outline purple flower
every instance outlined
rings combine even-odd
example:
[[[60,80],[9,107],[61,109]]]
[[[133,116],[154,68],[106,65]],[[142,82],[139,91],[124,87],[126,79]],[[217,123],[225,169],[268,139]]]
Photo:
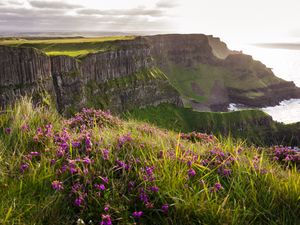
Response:
[[[220,183],[215,183],[214,187],[214,191],[216,191],[216,192],[224,188],[223,187]]]
[[[72,141],[72,147],[75,148],[79,148],[81,145],[81,143],[77,141]]]
[[[5,132],[7,135],[11,134],[12,130],[12,129],[8,127],[9,128],[5,128]]]
[[[191,168],[191,169],[188,170],[188,176],[190,177],[194,177],[196,174],[195,170]]]
[[[33,156],[39,156],[41,154],[38,152],[30,152],[30,155]]]
[[[156,193],[157,191],[158,193],[159,189],[157,186],[154,186],[150,187],[150,189],[151,191]]]
[[[100,177],[105,184],[108,184],[109,181],[107,177]]]
[[[133,140],[130,133],[126,134],[128,135],[124,135],[120,137],[119,136],[118,143],[118,147],[119,149],[123,147],[123,145],[124,145],[129,142]]]
[[[25,132],[29,130],[29,125],[25,124],[24,123],[21,127],[21,129],[24,133]]]
[[[56,180],[52,182],[52,188],[57,191],[63,190],[64,188],[62,182]]]
[[[132,191],[135,186],[135,182],[134,181],[130,181],[128,184],[128,187],[129,191]]]
[[[56,160],[55,159],[51,159],[50,164],[52,167],[56,162]]]
[[[140,201],[146,203],[150,200],[148,200],[148,195],[146,194],[144,189],[142,187],[140,190],[139,197]]]
[[[104,160],[108,160],[109,158],[109,150],[108,149],[104,149],[102,152],[102,156]]]
[[[20,169],[21,173],[24,173],[26,169],[27,170],[29,167],[30,166],[26,163],[22,163],[24,164],[21,164]]]
[[[102,184],[98,185],[100,184],[95,184],[94,187],[99,190],[102,191],[106,190],[106,189],[105,185]]]
[[[109,211],[109,205],[107,205],[104,207],[104,211],[107,212]]]
[[[84,200],[84,197],[83,196],[79,196],[79,197],[75,199],[74,204],[78,207],[79,207],[83,204]]]
[[[112,225],[111,219],[110,215],[106,215],[102,214],[102,222],[101,220],[100,225]]]
[[[162,205],[162,208],[161,208],[164,214],[167,214],[169,209],[169,205],[167,204]]]
[[[142,211],[136,211],[132,213],[132,216],[136,218],[138,218],[142,217],[143,213]]]
[[[83,163],[88,165],[92,163],[91,159],[89,157],[85,157],[82,161],[83,161]]]

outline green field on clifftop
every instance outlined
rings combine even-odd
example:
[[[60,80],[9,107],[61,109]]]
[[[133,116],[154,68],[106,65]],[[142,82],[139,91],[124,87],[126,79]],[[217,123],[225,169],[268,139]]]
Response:
[[[132,40],[136,37],[132,36],[113,36],[111,37],[84,38],[60,38],[54,39],[56,38],[50,39],[32,39],[34,40],[28,39],[0,39],[0,45],[12,46],[17,47],[31,47],[39,49],[43,51],[48,55],[52,56],[59,55],[65,55],[69,56],[74,57],[85,55],[89,53],[94,53],[96,52],[109,50],[115,48],[114,41],[123,40]]]

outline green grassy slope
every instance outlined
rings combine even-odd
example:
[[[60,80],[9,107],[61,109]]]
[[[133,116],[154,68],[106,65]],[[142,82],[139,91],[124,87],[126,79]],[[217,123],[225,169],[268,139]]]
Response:
[[[197,140],[181,137],[175,132],[162,130],[148,124],[135,121],[122,121],[103,112],[87,110],[68,121],[47,107],[33,108],[26,99],[5,114],[0,115],[0,223],[12,225],[35,224],[67,225],[82,221],[86,224],[177,224],[226,224],[230,225],[259,224],[300,224],[300,175],[296,167],[300,161],[287,162],[279,158],[275,160],[275,151],[271,149],[257,149],[229,139],[220,140],[202,134]]]
[[[209,64],[199,64],[197,68],[186,68],[181,66],[169,64],[169,66],[164,71],[168,77],[173,86],[179,91],[184,98],[189,100],[193,100],[200,103],[204,103],[213,102],[214,94],[216,98],[227,98],[222,94],[226,88],[233,88],[238,89],[245,91],[244,95],[250,98],[254,98],[259,97],[264,95],[264,92],[254,91],[256,92],[250,90],[253,89],[265,88],[272,84],[276,84],[282,82],[282,80],[276,77],[258,77],[254,74],[249,75],[245,76],[241,75],[237,75],[236,72],[231,71],[224,67],[208,65]],[[255,61],[252,67],[254,67],[249,69],[255,68]]]
[[[137,109],[124,114],[124,118],[133,118],[160,126],[161,127],[177,131],[188,132],[194,131],[212,133],[216,135],[231,135],[236,138],[241,138],[247,140],[248,143],[254,143],[258,145],[285,144],[288,145],[300,145],[299,135],[300,133],[300,124],[288,125],[284,125],[273,121],[271,117],[262,111],[256,110],[245,110],[241,111],[224,113],[204,112],[199,112],[186,108],[180,108],[173,105],[166,104],[162,104],[156,107],[147,107],[143,109]]]
[[[39,39],[30,40],[22,39],[18,39],[0,40],[0,45],[3,45],[19,47],[31,47],[43,50],[46,54],[54,56],[55,55],[66,55],[74,57],[85,55],[89,53],[93,53],[101,51],[105,51],[110,49],[114,49],[115,45],[114,46],[114,41],[121,40],[131,40],[136,37],[130,36],[114,36],[112,37],[108,37],[86,38],[69,38],[49,39],[37,40]]]

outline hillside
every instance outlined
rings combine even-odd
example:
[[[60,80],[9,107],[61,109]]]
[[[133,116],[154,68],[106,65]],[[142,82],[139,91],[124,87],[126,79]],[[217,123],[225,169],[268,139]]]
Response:
[[[55,225],[74,224],[218,224],[298,224],[300,220],[300,197],[299,153],[284,147],[264,148],[245,147],[242,143],[227,139],[219,140],[211,135],[199,134],[180,134],[133,120],[123,121],[105,112],[90,109],[86,109],[70,119],[64,119],[50,104],[33,108],[32,104],[26,99],[19,102],[4,114],[0,115],[0,224],[51,224]]]
[[[135,119],[153,124],[163,128],[179,132],[202,132],[216,135],[222,137],[229,137],[242,140],[249,144],[253,144],[260,146],[282,145],[287,146],[300,146],[300,124],[298,123],[287,125],[282,124],[272,120],[272,117],[261,111],[257,110],[245,110],[233,112],[215,113],[217,112],[200,112],[190,109],[168,104],[162,104],[155,107],[151,106],[141,109],[136,109],[126,113],[123,116],[124,118]]]

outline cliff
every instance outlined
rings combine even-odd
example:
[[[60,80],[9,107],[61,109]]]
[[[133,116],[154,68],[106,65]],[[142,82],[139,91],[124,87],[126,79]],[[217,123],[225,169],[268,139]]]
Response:
[[[15,48],[3,46],[0,46],[0,107],[4,108],[8,104],[12,103],[21,96],[28,95],[32,95],[34,101],[38,99],[38,95],[44,90],[54,95],[55,95],[53,88],[51,74],[51,65],[50,58],[43,53],[43,52],[32,49],[22,48]]]
[[[134,39],[105,42],[94,42],[86,44],[88,49],[95,48],[89,53],[76,57],[72,57],[64,55],[50,56],[39,50],[33,48],[0,46],[0,104],[3,108],[12,103],[20,96],[31,95],[36,102],[44,91],[48,93],[56,100],[58,110],[64,114],[71,114],[85,107],[97,107],[111,110],[115,112],[120,112],[150,105],[157,105],[161,103],[173,103],[179,106],[183,105],[204,111],[225,111],[229,103],[237,103],[258,107],[278,104],[282,99],[300,98],[300,90],[291,82],[287,82],[278,78],[262,63],[254,60],[249,56],[228,49],[225,43],[217,38],[200,34],[182,35],[176,34],[139,37]],[[66,45],[77,53],[84,49],[85,43],[77,42]],[[65,54],[67,49],[63,49],[62,54]]]
[[[168,77],[173,86],[180,92],[184,100],[186,106],[191,107],[200,111],[226,111],[229,103],[238,103],[253,107],[271,106],[276,104],[285,99],[296,98],[300,98],[300,89],[292,82],[287,82],[275,76],[271,69],[267,68],[263,63],[256,61],[250,56],[234,51],[229,50],[224,42],[217,38],[200,34],[193,34],[187,35],[174,34],[170,35],[159,35],[145,37],[151,45],[151,53],[159,66]]]
[[[79,110],[84,107],[98,107],[117,112],[128,110],[134,107],[143,107],[147,105],[156,105],[163,102],[172,103],[178,105],[182,105],[180,97],[178,93],[169,83],[165,75],[155,66],[151,57],[149,45],[143,39],[139,39],[129,42],[122,41],[118,43],[119,49],[91,54],[77,59],[69,56],[58,56],[50,57],[38,50],[31,48],[0,47],[0,82],[1,80],[0,99],[1,107],[3,108],[12,103],[21,96],[28,95],[34,96],[38,102],[38,94],[44,91],[50,93],[53,99],[56,99],[58,110],[64,114],[70,114]]]

